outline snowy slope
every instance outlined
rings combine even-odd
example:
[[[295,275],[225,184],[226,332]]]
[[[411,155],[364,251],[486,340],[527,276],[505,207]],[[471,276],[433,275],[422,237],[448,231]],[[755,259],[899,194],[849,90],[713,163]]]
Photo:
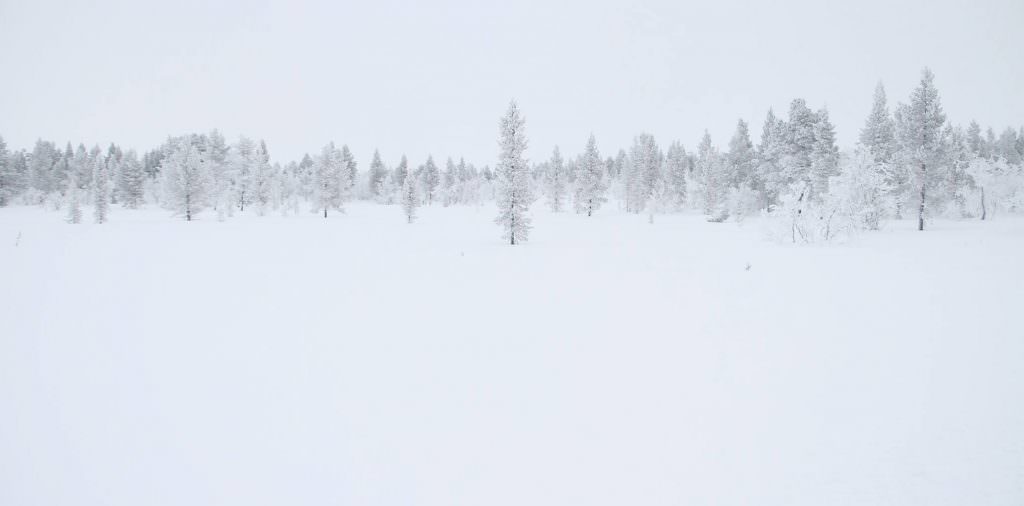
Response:
[[[659,216],[655,223],[609,209],[592,218],[536,212],[529,244],[512,248],[502,243],[492,208],[427,208],[408,226],[397,207],[352,204],[345,216],[240,216],[221,224],[208,212],[197,222],[172,221],[163,210],[113,211],[108,224],[70,226],[54,214],[26,207],[0,210],[0,505],[206,505],[245,504],[458,505],[879,504],[918,505],[1018,505],[1024,503],[1024,262],[1024,220],[1009,217],[989,222],[937,222],[923,234],[909,220],[841,247],[787,247],[765,241],[756,224],[710,224],[695,216]]]

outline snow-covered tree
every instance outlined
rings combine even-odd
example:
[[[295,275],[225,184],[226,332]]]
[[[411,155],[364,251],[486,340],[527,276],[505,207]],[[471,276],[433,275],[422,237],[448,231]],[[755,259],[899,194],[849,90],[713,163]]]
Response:
[[[761,140],[757,148],[757,158],[755,168],[756,178],[763,201],[764,208],[770,211],[772,207],[776,205],[782,192],[789,186],[782,170],[782,159],[785,153],[785,140],[787,128],[784,121],[778,119],[774,114],[773,110],[769,109],[762,130]]]
[[[1018,151],[1018,144],[1017,131],[1010,127],[1007,127],[998,138],[994,150],[995,154],[1005,160],[1008,164],[1015,165],[1020,164],[1024,155]]]
[[[342,189],[342,200],[346,201],[353,193],[354,188],[358,179],[358,170],[357,163],[354,156],[347,145],[343,145],[340,154],[341,164],[340,173],[348,182],[346,187]]]
[[[638,214],[644,209],[650,197],[657,179],[661,177],[662,154],[653,136],[645,132],[635,137],[629,156],[629,163],[627,179],[625,183],[625,190],[628,210]]]
[[[328,218],[328,209],[340,210],[348,193],[351,183],[342,152],[331,142],[322,149],[321,153],[314,161],[314,200],[315,204],[314,211],[322,211],[324,218]]]
[[[936,170],[935,163],[941,159],[943,146],[941,134],[945,119],[937,90],[934,85],[934,76],[930,70],[925,68],[919,85],[912,93],[910,104],[906,105],[901,104],[897,111],[896,122],[900,149],[903,159],[912,169],[920,193],[918,213],[918,230],[924,230],[926,205],[926,191]]]
[[[781,161],[781,167],[785,184],[790,187],[803,187],[810,182],[810,174],[816,142],[815,130],[818,119],[816,114],[807,107],[806,102],[802,99],[794,99],[791,103],[788,122],[786,123],[785,148]]]
[[[884,87],[880,81],[875,88],[872,109],[863,128],[860,133],[860,144],[867,149],[875,163],[887,165],[891,163],[896,149],[896,144],[893,120],[887,105],[887,99]]]
[[[399,192],[400,188],[395,182],[393,174],[385,170],[385,175],[379,182],[377,186],[375,201],[380,204],[391,205],[395,203],[396,195]]]
[[[246,206],[252,203],[252,181],[253,161],[256,148],[256,144],[250,139],[246,137],[240,137],[239,141],[234,145],[231,155],[231,179],[236,203],[240,211],[244,211]]]
[[[118,184],[119,193],[122,205],[127,208],[134,209],[139,207],[142,203],[144,199],[144,191],[145,175],[142,163],[139,161],[135,151],[129,150],[124,156],[120,165]]]
[[[811,155],[810,180],[812,192],[810,198],[815,199],[824,198],[829,192],[829,179],[839,174],[839,151],[836,145],[834,128],[830,120],[826,109],[821,109],[816,114],[816,120],[814,126],[814,143]]]
[[[80,224],[82,221],[81,198],[81,191],[79,187],[76,174],[73,172],[68,174],[67,183],[67,187],[65,191],[66,221],[72,224]]]
[[[723,221],[728,218],[728,205],[729,183],[732,179],[727,163],[713,144],[709,133],[706,131],[698,147],[695,173],[697,177],[704,213],[710,221]]]
[[[687,181],[689,169],[689,165],[687,155],[681,143],[677,141],[670,145],[666,154],[664,171],[665,185],[665,191],[671,208],[676,209],[682,209],[685,204],[687,196]]]
[[[399,163],[394,170],[394,178],[397,185],[403,186],[406,178],[409,173],[408,162],[406,155],[403,154]]]
[[[421,174],[423,187],[422,189],[426,197],[426,204],[430,206],[436,195],[440,180],[440,175],[439,170],[430,154],[424,166]]]
[[[269,205],[271,204],[274,192],[275,176],[272,165],[270,164],[268,152],[265,141],[261,140],[251,155],[251,177],[250,182],[251,202],[256,207],[257,213],[261,216],[265,214]]]
[[[101,224],[106,222],[109,210],[110,198],[110,192],[108,171],[106,161],[101,157],[96,157],[93,162],[93,186],[94,218],[96,223]]]
[[[524,155],[528,142],[525,132],[525,122],[515,101],[511,101],[507,113],[500,120],[499,157],[496,171],[498,216],[495,221],[504,229],[504,238],[513,245],[527,241],[530,228],[530,219],[527,214],[533,198],[531,193],[529,167]]]
[[[579,213],[585,213],[588,217],[598,210],[606,200],[605,193],[607,189],[604,178],[606,167],[597,149],[595,136],[591,133],[584,151],[577,162],[576,175],[575,209]]]
[[[459,177],[457,168],[451,157],[448,157],[446,161],[446,167],[442,177],[441,188],[442,200],[442,204],[446,207],[457,202]]]
[[[53,191],[53,182],[54,178],[53,169],[57,162],[58,154],[57,150],[53,143],[44,141],[40,139],[36,143],[28,159],[28,167],[31,187],[42,195],[46,194]],[[91,171],[92,166],[88,167]]]
[[[859,136],[859,142],[869,153],[874,165],[873,171],[881,175],[881,190],[885,199],[891,202],[897,219],[902,218],[903,201],[909,184],[909,173],[905,165],[897,161],[895,157],[898,146],[895,136],[895,125],[887,104],[886,94],[882,83],[878,83],[875,90],[872,109]]]
[[[738,188],[742,186],[754,187],[754,176],[755,154],[754,147],[750,138],[748,124],[740,118],[737,124],[736,129],[729,143],[729,151],[725,157],[733,180],[729,182],[730,187]]]
[[[419,205],[417,182],[417,178],[410,175],[403,180],[401,191],[401,206],[408,223],[412,223],[416,217],[416,210]]]
[[[176,214],[184,217],[186,221],[190,221],[207,206],[211,182],[205,166],[204,160],[197,146],[187,140],[182,140],[175,143],[168,154],[161,162],[160,170],[164,190],[162,204]]]
[[[547,203],[552,212],[561,212],[563,209],[563,204],[567,195],[568,187],[568,176],[564,161],[560,153],[558,146],[554,147],[551,160],[548,163],[544,175],[544,193],[546,197]]]
[[[368,173],[369,178],[368,183],[370,195],[375,198],[380,196],[379,192],[381,188],[388,171],[381,158],[379,150],[375,149]]]

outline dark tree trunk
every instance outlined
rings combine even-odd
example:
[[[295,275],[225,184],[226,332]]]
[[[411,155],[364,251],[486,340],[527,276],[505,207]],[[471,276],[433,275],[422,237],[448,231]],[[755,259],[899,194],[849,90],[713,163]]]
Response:
[[[982,211],[981,216],[981,220],[984,221],[985,220],[987,215],[985,203],[984,191],[984,187],[981,187],[981,209]]]

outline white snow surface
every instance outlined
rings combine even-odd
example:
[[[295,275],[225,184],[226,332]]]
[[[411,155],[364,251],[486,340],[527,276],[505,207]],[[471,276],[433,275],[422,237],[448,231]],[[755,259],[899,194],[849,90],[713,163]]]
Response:
[[[422,208],[415,224],[406,224],[400,208],[353,203],[344,215],[240,216],[219,223],[211,211],[188,224],[159,209],[111,211],[109,224],[67,225],[58,213],[22,207],[0,208],[0,505],[132,505],[1021,505],[1024,496],[1024,219],[1006,216],[993,221],[935,221],[921,234],[908,219],[844,245],[793,247],[765,241],[756,222],[710,224],[694,214],[648,217],[624,214],[610,205],[592,218],[535,211],[530,243],[511,247],[501,241],[493,207]]]

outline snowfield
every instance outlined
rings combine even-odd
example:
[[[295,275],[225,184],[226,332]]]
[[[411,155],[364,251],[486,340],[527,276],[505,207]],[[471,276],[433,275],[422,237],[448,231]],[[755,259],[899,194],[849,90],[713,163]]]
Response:
[[[592,218],[535,210],[530,242],[512,248],[501,241],[494,207],[421,208],[418,222],[407,225],[398,206],[352,204],[344,215],[241,215],[219,223],[210,210],[191,223],[170,218],[165,210],[112,211],[109,224],[69,226],[58,213],[19,206],[0,211],[0,505],[440,505],[1024,505],[1024,220],[1006,215],[991,221],[935,221],[921,234],[910,219],[842,245],[792,247],[765,240],[758,222],[712,224],[697,215],[635,216],[608,208]]]

